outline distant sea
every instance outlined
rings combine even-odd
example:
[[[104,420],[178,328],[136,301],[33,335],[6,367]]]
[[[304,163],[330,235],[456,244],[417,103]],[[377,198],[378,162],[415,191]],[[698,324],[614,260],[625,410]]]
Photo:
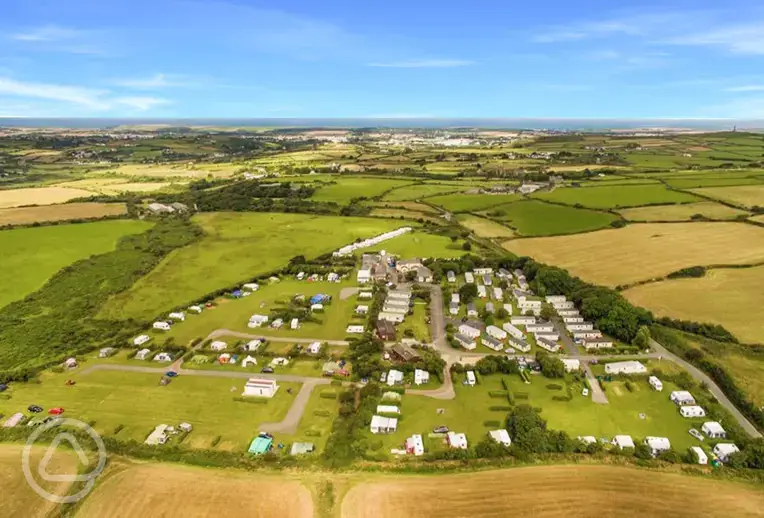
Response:
[[[142,125],[165,125],[177,127],[202,126],[225,127],[261,127],[284,128],[288,127],[353,128],[378,127],[393,128],[463,128],[592,131],[656,128],[711,130],[764,129],[764,120],[704,119],[562,119],[506,118],[457,118],[453,119],[429,118],[253,118],[231,119],[199,118],[168,119],[136,118],[0,118],[0,127],[57,128],[98,129]]]

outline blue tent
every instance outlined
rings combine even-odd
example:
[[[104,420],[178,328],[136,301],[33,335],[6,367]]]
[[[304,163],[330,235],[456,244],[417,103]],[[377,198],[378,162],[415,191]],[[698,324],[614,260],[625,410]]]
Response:
[[[318,294],[311,297],[310,302],[311,304],[315,304],[322,303],[330,298],[329,297],[329,296],[325,294]]]

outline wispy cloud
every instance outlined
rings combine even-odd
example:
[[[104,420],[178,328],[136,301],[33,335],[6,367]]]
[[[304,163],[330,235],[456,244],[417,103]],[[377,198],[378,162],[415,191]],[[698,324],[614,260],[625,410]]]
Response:
[[[731,25],[726,27],[714,28],[708,28],[704,30],[694,31],[672,37],[666,39],[666,43],[677,45],[715,47],[720,48],[729,52],[737,54],[743,54],[764,55],[764,20],[751,23]]]
[[[160,73],[149,77],[139,78],[131,78],[117,79],[113,81],[113,84],[128,88],[144,90],[151,90],[171,87],[184,86],[186,83],[180,80],[179,76],[170,76]]]
[[[704,108],[700,111],[704,116],[741,119],[764,119],[764,97],[752,97],[748,96],[731,100],[726,102]]]
[[[474,64],[474,61],[455,59],[423,59],[421,60],[410,60],[386,62],[380,62],[370,63],[366,66],[374,67],[393,68],[449,68],[469,66]]]
[[[160,98],[144,96],[137,96],[133,97],[121,97],[114,99],[114,103],[132,108],[139,111],[146,111],[158,106],[170,104],[169,100]]]
[[[30,46],[29,48],[40,50],[78,54],[99,55],[104,54],[104,46],[93,41],[95,33],[91,31],[87,31],[54,25],[44,25],[27,29],[10,35],[10,39]]]
[[[754,92],[759,92],[764,91],[764,85],[745,85],[741,86],[737,86],[725,88],[724,91],[729,92],[735,93]]]
[[[20,41],[33,42],[56,42],[75,39],[81,36],[82,32],[74,29],[62,27],[54,25],[46,25],[36,28],[32,28],[22,32],[16,33],[11,35],[12,39]]]
[[[554,83],[552,84],[544,84],[539,86],[542,88],[548,90],[560,92],[575,92],[588,91],[592,90],[592,87],[588,85],[559,83],[559,84]]]

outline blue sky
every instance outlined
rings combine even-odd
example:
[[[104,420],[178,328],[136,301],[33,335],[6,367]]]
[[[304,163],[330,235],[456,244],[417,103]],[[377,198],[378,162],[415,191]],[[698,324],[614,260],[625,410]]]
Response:
[[[487,0],[330,1],[231,2],[176,0],[4,0],[0,20],[0,116],[69,117],[383,117],[764,118],[764,4],[756,1],[558,0],[531,2]]]

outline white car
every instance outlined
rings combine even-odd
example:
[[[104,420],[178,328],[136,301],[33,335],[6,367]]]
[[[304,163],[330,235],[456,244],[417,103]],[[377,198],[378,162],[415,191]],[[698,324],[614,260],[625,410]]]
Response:
[[[586,397],[587,396],[589,395],[589,391],[588,388],[583,388],[582,392],[582,396]]]

